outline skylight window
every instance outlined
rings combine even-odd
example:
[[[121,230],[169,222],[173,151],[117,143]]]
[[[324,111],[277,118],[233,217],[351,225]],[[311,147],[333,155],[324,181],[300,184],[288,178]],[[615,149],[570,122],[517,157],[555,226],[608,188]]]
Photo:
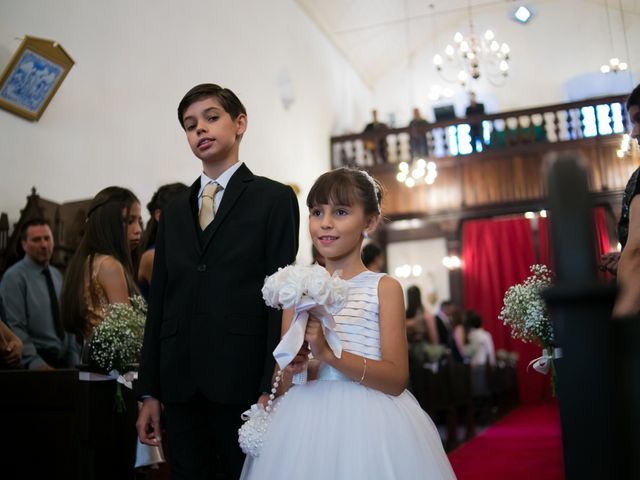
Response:
[[[514,20],[520,23],[524,24],[528,23],[531,19],[533,15],[532,11],[528,7],[521,5],[513,11],[512,15]]]

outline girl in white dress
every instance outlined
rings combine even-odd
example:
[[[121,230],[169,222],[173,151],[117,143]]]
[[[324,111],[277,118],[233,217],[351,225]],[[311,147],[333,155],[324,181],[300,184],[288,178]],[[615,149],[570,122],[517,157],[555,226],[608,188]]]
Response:
[[[291,386],[273,412],[259,457],[247,457],[241,479],[362,480],[455,479],[434,424],[406,388],[408,377],[408,361],[403,293],[400,284],[390,276],[365,270],[360,253],[363,238],[375,229],[380,218],[382,192],[379,184],[364,171],[342,168],[324,174],[316,181],[307,198],[309,210],[309,229],[314,246],[326,260],[326,268],[331,275],[336,271],[350,284],[347,304],[334,318],[343,349],[341,357],[337,358],[326,342],[320,322],[311,315],[305,334],[305,341],[314,358],[310,365],[308,384]],[[287,331],[292,319],[292,312],[286,311],[283,317],[283,332]]]

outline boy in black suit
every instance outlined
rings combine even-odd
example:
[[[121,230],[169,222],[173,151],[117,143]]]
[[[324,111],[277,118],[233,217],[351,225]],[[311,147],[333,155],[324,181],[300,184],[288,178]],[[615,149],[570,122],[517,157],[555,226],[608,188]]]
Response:
[[[266,178],[253,175],[239,159],[239,145],[247,126],[246,109],[232,91],[212,84],[203,84],[190,89],[178,106],[178,117],[192,151],[202,162],[203,172],[189,190],[172,201],[163,212],[159,223],[145,336],[136,391],[143,402],[137,424],[138,434],[143,443],[157,445],[160,441],[160,414],[162,405],[173,479],[209,479],[214,477],[213,458],[219,450],[227,478],[239,478],[244,458],[237,441],[237,431],[241,424],[240,414],[258,399],[265,403],[270,388],[274,364],[272,353],[280,337],[280,313],[266,307],[260,294],[265,276],[294,261],[298,245],[299,212],[297,200],[292,188]]]

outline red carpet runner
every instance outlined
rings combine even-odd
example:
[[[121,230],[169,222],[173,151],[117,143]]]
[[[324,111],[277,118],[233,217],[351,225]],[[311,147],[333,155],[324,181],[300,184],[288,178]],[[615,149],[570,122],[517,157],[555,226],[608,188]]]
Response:
[[[471,440],[449,454],[449,458],[458,480],[560,480],[564,478],[559,411],[557,404],[548,403],[540,405],[518,407],[502,419]]]

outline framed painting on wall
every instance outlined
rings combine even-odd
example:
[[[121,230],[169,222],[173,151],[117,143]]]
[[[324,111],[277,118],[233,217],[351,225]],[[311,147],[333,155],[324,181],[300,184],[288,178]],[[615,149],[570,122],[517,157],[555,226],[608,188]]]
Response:
[[[75,62],[58,43],[54,41],[30,36],[25,36],[20,46],[11,59],[9,63],[0,77],[0,107],[8,111],[32,121],[37,121],[41,116]]]

